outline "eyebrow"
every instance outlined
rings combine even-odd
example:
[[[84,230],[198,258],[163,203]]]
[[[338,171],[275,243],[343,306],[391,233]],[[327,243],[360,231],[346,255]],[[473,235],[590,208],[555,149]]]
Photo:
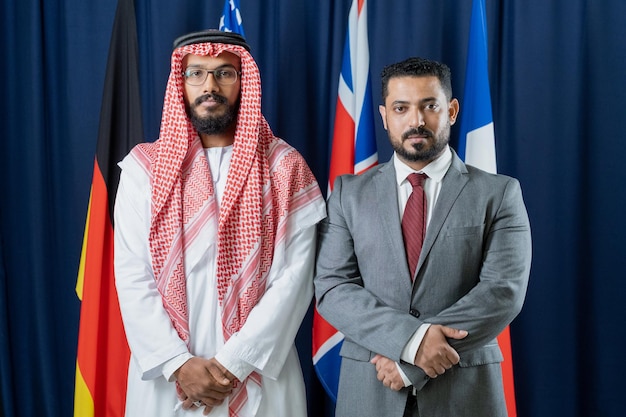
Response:
[[[440,100],[436,97],[428,97],[421,100],[420,99],[420,103],[424,104],[425,103],[433,102],[437,102]]]
[[[215,70],[227,67],[233,68],[233,69],[237,70],[237,69],[234,65],[227,63],[214,68],[214,70]],[[192,68],[207,69],[207,68],[199,64],[190,64],[184,69]]]
[[[439,100],[435,97],[429,97],[419,100],[419,103],[422,104],[432,102],[436,102]],[[390,104],[393,105],[404,104],[402,105],[410,104],[411,102],[407,100],[395,100]]]

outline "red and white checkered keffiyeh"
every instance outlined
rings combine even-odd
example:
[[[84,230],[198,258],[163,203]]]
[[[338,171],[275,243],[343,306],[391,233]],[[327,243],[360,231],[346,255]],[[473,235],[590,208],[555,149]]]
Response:
[[[269,270],[272,263],[275,243],[284,238],[286,224],[290,214],[323,201],[317,182],[299,153],[283,141],[275,137],[261,112],[260,73],[252,57],[242,46],[204,43],[184,46],[174,50],[166,92],[159,140],[151,144],[141,144],[131,153],[145,168],[152,178],[151,224],[149,237],[154,275],[166,309],[180,337],[188,343],[190,339],[183,254],[203,226],[214,223],[218,215],[217,252],[217,290],[223,313],[222,322],[225,341],[243,326],[250,311],[263,295]],[[235,52],[241,59],[241,84],[240,107],[227,183],[219,213],[216,208],[210,170],[197,133],[187,118],[183,96],[182,58],[187,54],[216,56],[225,51]],[[238,384],[230,398],[230,415],[235,417],[247,399],[245,383],[260,383],[260,376],[254,372],[243,384]]]

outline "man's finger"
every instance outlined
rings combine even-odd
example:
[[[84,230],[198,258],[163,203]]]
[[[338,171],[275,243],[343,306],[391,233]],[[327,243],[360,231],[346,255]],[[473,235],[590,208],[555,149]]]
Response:
[[[235,377],[222,365],[214,358],[209,359],[207,369],[217,383],[225,386],[230,387]]]
[[[204,397],[202,401],[202,405],[212,407],[220,405],[223,403],[226,396],[223,397],[225,398],[215,398],[218,396],[213,395],[209,395],[205,397]]]

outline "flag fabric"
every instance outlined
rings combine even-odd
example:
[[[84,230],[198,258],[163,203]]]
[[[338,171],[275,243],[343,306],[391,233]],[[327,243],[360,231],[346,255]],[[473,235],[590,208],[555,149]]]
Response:
[[[376,165],[378,161],[375,136],[374,117],[369,66],[369,51],[367,25],[367,0],[353,0],[350,11],[346,38],[344,46],[341,71],[339,81],[329,175],[328,189],[330,194],[336,177],[343,174],[359,174]],[[319,379],[329,396],[336,402],[341,358],[339,352],[344,336],[322,318],[315,309],[313,320],[313,363]]]
[[[496,173],[495,139],[488,75],[487,31],[484,0],[474,0],[472,10],[470,26],[464,95],[464,101],[460,129],[459,156],[467,163],[492,173]]]
[[[138,53],[136,20],[133,0],[119,0],[114,21],[106,71],[93,175],[76,290],[81,303],[77,356],[74,413],[74,417],[123,417],[125,409],[127,374],[130,352],[127,344],[114,283],[113,260],[113,205],[119,179],[119,169],[116,165],[143,136],[138,73]]]
[[[237,33],[244,37],[245,35],[242,24],[242,19],[239,4],[239,0],[225,0],[223,11],[218,27],[220,31]]]
[[[492,173],[497,173],[494,130],[488,74],[487,32],[485,6],[484,0],[473,0],[467,58],[463,108],[460,127],[459,155],[466,163]],[[498,341],[502,350],[504,358],[502,363],[504,388],[507,407],[509,417],[516,417],[516,411],[512,357],[509,326],[498,337]]]

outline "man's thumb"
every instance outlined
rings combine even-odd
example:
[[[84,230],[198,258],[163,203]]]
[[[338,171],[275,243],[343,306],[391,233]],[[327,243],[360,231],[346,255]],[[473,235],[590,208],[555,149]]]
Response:
[[[468,334],[469,333],[465,330],[461,330],[448,327],[443,327],[443,332],[446,337],[456,339],[461,339],[465,338]]]

